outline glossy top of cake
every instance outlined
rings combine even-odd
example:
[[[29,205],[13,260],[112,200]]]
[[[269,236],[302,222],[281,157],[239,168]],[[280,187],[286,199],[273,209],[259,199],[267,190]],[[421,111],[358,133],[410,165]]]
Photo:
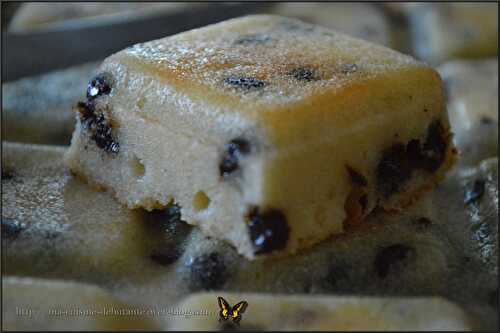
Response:
[[[253,15],[234,19],[158,40],[132,46],[113,56],[109,60],[115,60],[126,65],[156,75],[167,83],[179,90],[190,90],[190,94],[196,94],[192,91],[196,86],[204,96],[214,92],[219,98],[229,97],[267,104],[281,104],[301,100],[308,96],[323,92],[327,89],[337,90],[356,81],[373,77],[384,73],[424,66],[412,58],[389,49],[318,26],[305,23],[299,20],[269,15]]]

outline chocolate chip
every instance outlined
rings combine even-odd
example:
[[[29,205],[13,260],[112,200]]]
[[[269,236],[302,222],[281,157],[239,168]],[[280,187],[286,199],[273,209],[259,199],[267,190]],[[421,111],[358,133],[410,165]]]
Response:
[[[377,167],[377,189],[386,198],[399,190],[401,186],[409,180],[413,171],[417,169],[422,169],[429,172],[436,171],[442,164],[446,156],[446,151],[448,143],[445,137],[445,131],[442,125],[438,120],[429,125],[426,138],[423,144],[417,139],[412,139],[405,145],[398,143],[387,149],[382,152],[382,157]]]
[[[252,77],[240,77],[232,76],[225,79],[224,82],[227,84],[238,87],[243,89],[247,89],[247,90],[260,88],[264,87],[265,83],[265,82]]]
[[[344,74],[351,74],[356,72],[357,70],[358,69],[356,64],[345,64],[341,66],[341,72]]]
[[[365,177],[361,174],[355,170],[351,167],[347,165],[346,168],[348,172],[350,179],[351,182],[353,186],[363,187],[368,185],[368,183]]]
[[[308,82],[316,79],[314,71],[310,69],[302,68],[295,68],[286,74],[292,76],[296,79],[300,81],[306,81]]]
[[[402,144],[398,143],[383,151],[381,159],[377,166],[376,175],[377,173],[377,190],[386,198],[399,190],[400,186],[406,182],[410,178],[412,169],[409,164],[408,157],[406,153],[406,147]]]
[[[178,244],[187,237],[192,230],[191,226],[182,220],[181,212],[181,208],[176,202],[171,202],[162,210],[154,210],[150,212],[140,211],[140,219],[154,230],[154,232],[164,233],[167,238],[171,243]]]
[[[474,181],[472,188],[467,189],[465,192],[465,197],[464,202],[465,204],[469,204],[477,202],[484,194],[485,190],[485,181],[481,179],[479,179]]]
[[[422,148],[421,155],[421,162],[418,166],[430,172],[434,172],[441,166],[444,161],[446,154],[445,155],[448,145],[448,143],[445,137],[445,130],[440,121],[434,121],[429,127],[427,132],[427,136]]]
[[[374,266],[375,270],[380,278],[386,278],[390,272],[395,270],[403,264],[410,256],[414,256],[416,253],[415,249],[406,245],[400,244],[395,244],[390,246],[381,248],[377,255],[375,259]]]
[[[111,127],[102,113],[96,113],[95,105],[90,99],[85,102],[78,102],[77,107],[77,111],[79,112],[82,125],[89,131],[91,139],[95,142],[98,147],[110,153],[118,153],[120,148],[119,143],[113,138]]]
[[[8,218],[4,218],[2,217],[1,221],[2,237],[3,239],[7,239],[12,240],[18,237],[19,234],[26,228],[24,224],[21,223],[16,220]]]
[[[218,253],[214,252],[209,254],[205,254],[195,258],[190,265],[190,271],[191,275],[190,282],[190,286],[191,290],[208,290],[219,289],[225,284],[227,277],[227,269],[225,263]]]
[[[274,209],[270,209],[260,214],[258,208],[254,208],[250,211],[248,225],[251,240],[255,250],[255,254],[260,254],[269,253],[276,250],[280,250],[286,247],[289,235],[289,227],[284,214],[278,210]]]
[[[91,99],[95,98],[104,94],[109,94],[111,91],[111,78],[110,74],[105,73],[101,73],[95,77],[89,82],[87,90],[87,98]]]
[[[239,45],[249,45],[264,44],[269,42],[273,39],[267,35],[259,34],[253,34],[249,35],[246,35],[242,36],[235,40],[234,44]]]
[[[166,249],[156,250],[151,253],[149,257],[152,260],[156,263],[163,266],[168,266],[174,263],[181,256],[181,252],[174,248],[173,249],[169,248],[170,249]]]
[[[247,140],[240,138],[231,140],[226,146],[225,149],[225,153],[219,166],[220,175],[223,177],[227,177],[228,175],[232,173],[239,168],[239,161],[241,157],[250,153],[251,148],[249,143]]]
[[[410,165],[412,165],[416,168],[421,163],[422,155],[422,150],[420,140],[416,139],[412,139],[407,143],[406,148],[407,156],[409,160]]]
[[[93,133],[91,137],[95,142],[98,147],[108,152],[113,153],[118,153],[120,148],[119,143],[115,141],[112,135],[110,126],[102,113],[95,118],[95,120],[92,125],[93,127]]]
[[[90,122],[92,122],[95,118],[95,106],[93,102],[89,101],[84,101],[86,102],[78,102],[77,105],[77,111],[79,112],[80,118],[83,124],[87,127],[88,127]]]

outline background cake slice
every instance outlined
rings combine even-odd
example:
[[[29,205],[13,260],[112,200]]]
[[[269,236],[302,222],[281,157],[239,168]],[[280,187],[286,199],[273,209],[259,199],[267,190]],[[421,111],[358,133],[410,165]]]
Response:
[[[377,206],[390,210],[399,210],[435,184],[452,164],[453,152],[441,80],[435,71],[409,57],[388,49],[323,28],[278,16],[259,15],[239,18],[128,48],[106,59],[100,68],[99,74],[88,84],[87,99],[76,106],[78,119],[67,161],[72,170],[94,184],[111,190],[120,201],[129,207],[160,208],[174,202],[181,206],[183,219],[189,223],[199,225],[205,234],[228,241],[247,257],[278,252],[293,253],[343,231],[345,227],[357,223]]]
[[[244,330],[265,330],[340,331],[387,330],[391,331],[406,330],[412,331],[443,330],[472,330],[473,323],[465,312],[455,305],[440,298],[393,298],[371,297],[349,297],[317,295],[270,295],[254,293],[222,293],[223,297],[231,307],[241,301],[246,301],[248,305],[241,315],[241,320],[238,327],[232,320],[217,322],[219,308],[217,302],[217,297],[222,295],[215,293],[202,293],[192,295],[184,300],[178,307],[209,312],[212,316],[202,315],[193,316],[188,320],[181,316],[174,318],[172,328],[176,330],[233,330],[239,327]]]
[[[490,157],[497,156],[498,152],[498,59],[485,59],[483,60],[456,60],[445,63],[437,68],[445,83],[449,118],[454,134],[454,140],[460,156],[460,163],[468,165],[476,165],[480,160]]]
[[[138,314],[137,309],[122,302],[101,288],[89,284],[57,280],[11,277],[5,277],[2,282],[2,329],[16,331],[31,330],[64,331],[87,330],[151,330],[159,328],[150,317]]]

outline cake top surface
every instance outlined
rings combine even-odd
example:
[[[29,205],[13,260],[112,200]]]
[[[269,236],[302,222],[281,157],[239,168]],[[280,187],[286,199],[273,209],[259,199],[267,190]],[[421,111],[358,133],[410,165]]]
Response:
[[[410,57],[389,49],[318,26],[305,23],[300,20],[270,15],[252,15],[226,21],[161,39],[135,45],[122,51],[110,58],[131,65],[158,76],[178,89],[192,89],[197,86],[205,96],[210,92],[220,95],[234,97],[238,100],[260,102],[267,104],[284,104],[300,100],[328,89],[336,89],[358,80],[406,68],[423,66],[418,62]]]

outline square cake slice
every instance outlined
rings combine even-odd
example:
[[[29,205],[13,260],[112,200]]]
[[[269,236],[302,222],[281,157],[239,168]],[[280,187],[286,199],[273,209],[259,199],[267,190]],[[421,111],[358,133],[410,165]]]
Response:
[[[107,58],[102,64],[98,75],[89,83],[86,101],[77,104],[77,124],[66,159],[71,169],[91,183],[112,191],[118,199],[129,207],[162,208],[173,201],[182,207],[182,219],[199,227],[209,236],[230,241],[242,255],[252,259],[259,255],[289,254],[310,246],[359,222],[377,206],[387,210],[399,210],[435,184],[452,164],[454,155],[441,80],[436,71],[400,53],[317,26],[278,16],[258,15],[234,19],[166,38],[132,46]]]

